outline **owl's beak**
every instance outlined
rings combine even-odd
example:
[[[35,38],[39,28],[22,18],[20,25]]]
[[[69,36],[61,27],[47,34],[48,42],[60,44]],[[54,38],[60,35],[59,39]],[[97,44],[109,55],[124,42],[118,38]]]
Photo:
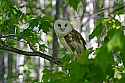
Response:
[[[64,31],[66,29],[64,28],[60,28],[61,31]]]

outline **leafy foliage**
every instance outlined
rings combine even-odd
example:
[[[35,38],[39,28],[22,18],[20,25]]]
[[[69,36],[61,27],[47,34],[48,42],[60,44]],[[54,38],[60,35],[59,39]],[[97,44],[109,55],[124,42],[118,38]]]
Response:
[[[25,69],[24,72],[27,77],[26,81],[30,83],[81,83],[104,83],[102,82],[109,83],[110,81],[113,83],[124,83],[125,79],[125,67],[124,69],[125,63],[125,42],[124,27],[121,22],[116,19],[115,20],[115,17],[110,18],[101,18],[96,21],[96,26],[94,30],[90,35],[90,39],[97,37],[97,40],[99,47],[94,50],[95,56],[96,57],[92,59],[88,59],[89,53],[84,53],[85,57],[86,58],[82,57],[86,63],[82,64],[78,62],[75,61],[72,54],[67,52],[65,49],[61,49],[59,58],[61,58],[61,62],[63,62],[62,64],[57,66],[56,68],[61,68],[60,72],[52,69],[54,68],[46,67],[45,68],[43,72],[43,77],[40,79],[43,81],[39,82],[38,80],[33,80],[33,79],[30,75],[32,70],[36,68],[32,60],[28,60],[29,56],[27,59],[27,64],[23,65]],[[10,36],[4,39],[0,38],[0,45],[5,44],[12,46],[16,48],[17,47],[17,42],[19,42],[19,40],[24,39],[28,45],[29,44],[30,44],[34,46],[37,42],[39,44],[39,48],[41,52],[45,52],[45,49],[49,47],[45,46],[49,44],[48,43],[44,44],[39,43],[40,39],[40,31],[47,34],[52,31],[52,26],[54,21],[53,18],[55,17],[46,15],[42,16],[33,15],[32,11],[28,14],[25,14],[20,11],[18,7],[13,4],[12,4],[11,0],[0,0],[0,37],[3,36]],[[78,6],[81,1],[79,0],[66,0],[66,1],[70,7],[77,11]],[[26,24],[28,25],[25,29],[21,29],[19,25]],[[103,5],[102,0],[98,0],[100,4],[99,7],[100,9]],[[118,11],[114,14],[119,14],[123,13],[123,10],[119,11]],[[118,7],[122,7],[119,5],[122,4],[119,0],[118,2]],[[30,4],[32,1],[34,0],[30,0]],[[119,64],[124,64],[120,66],[119,65]],[[13,35],[12,37],[9,35]],[[32,6],[29,7],[32,8]]]
[[[80,2],[80,0],[66,0],[71,7],[75,10],[79,9],[78,8],[78,6]]]
[[[92,34],[91,33],[90,38],[98,37],[97,38],[102,41],[98,42],[100,43],[100,47],[95,50],[96,57],[93,59],[89,59],[88,63],[84,64],[81,64],[77,62],[74,62],[72,58],[70,57],[64,56],[63,61],[64,62],[60,77],[59,79],[58,73],[61,71],[53,72],[52,72],[48,70],[45,72],[44,73],[43,79],[44,81],[44,77],[46,77],[47,75],[46,82],[42,81],[44,82],[42,83],[56,83],[57,81],[61,83],[65,83],[63,82],[70,83],[94,83],[107,82],[111,80],[114,83],[122,83],[124,80],[124,67],[122,66],[116,66],[122,62],[116,62],[114,59],[118,59],[116,60],[118,61],[119,58],[116,58],[116,55],[120,57],[121,57],[120,61],[122,60],[123,64],[124,62],[124,55],[125,55],[123,51],[125,46],[124,41],[125,43],[125,37],[123,31],[123,27],[121,23],[117,20],[113,18],[111,19],[105,18],[98,21],[97,22],[96,27]],[[121,75],[121,78],[117,77],[118,73],[116,72],[121,72],[120,77]],[[50,72],[51,72],[51,76],[47,73]],[[57,74],[57,77],[55,77],[55,74]],[[113,76],[117,75],[116,76],[116,77]]]

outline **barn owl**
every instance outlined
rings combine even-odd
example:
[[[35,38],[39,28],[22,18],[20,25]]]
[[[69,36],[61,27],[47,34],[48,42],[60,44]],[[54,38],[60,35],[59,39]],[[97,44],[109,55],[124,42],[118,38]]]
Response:
[[[86,44],[85,41],[79,32],[76,31],[72,26],[68,20],[63,20],[59,19],[61,20],[56,20],[54,24],[54,29],[56,33],[56,34],[59,38],[60,42],[63,44],[64,48],[68,49],[69,50],[74,54],[76,58],[80,56],[85,50],[86,49],[85,44]]]

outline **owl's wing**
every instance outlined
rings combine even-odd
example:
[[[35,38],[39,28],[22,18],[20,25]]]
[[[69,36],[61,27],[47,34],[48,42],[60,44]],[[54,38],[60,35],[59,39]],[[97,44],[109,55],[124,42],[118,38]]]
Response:
[[[66,42],[71,49],[74,54],[77,55],[81,55],[86,48],[85,45],[86,44],[84,39],[83,38],[80,33],[73,29],[70,33],[65,36],[64,38]]]
[[[60,41],[64,48],[65,49],[69,50],[71,53],[72,51],[66,41],[64,37],[60,37],[60,39],[59,37]]]
[[[77,33],[73,35],[76,35],[76,38],[79,38],[77,40],[79,43],[82,43],[82,45],[84,48],[87,48],[85,47],[86,43],[83,37],[82,37],[82,35],[77,31],[76,30],[73,30],[74,33]],[[79,40],[78,40],[79,39]]]

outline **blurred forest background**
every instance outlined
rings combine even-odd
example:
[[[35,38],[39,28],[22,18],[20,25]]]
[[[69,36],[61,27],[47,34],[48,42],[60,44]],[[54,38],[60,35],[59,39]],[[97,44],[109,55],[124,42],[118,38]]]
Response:
[[[0,83],[125,83],[125,32],[124,34],[125,26],[125,0],[0,0]],[[67,50],[63,48],[63,46],[58,39],[53,29],[53,25],[56,19],[68,19],[75,29],[82,35],[86,42],[87,51],[88,52],[84,54],[88,57],[83,60],[87,61],[83,64],[80,64],[74,61],[72,58],[73,55]]]

